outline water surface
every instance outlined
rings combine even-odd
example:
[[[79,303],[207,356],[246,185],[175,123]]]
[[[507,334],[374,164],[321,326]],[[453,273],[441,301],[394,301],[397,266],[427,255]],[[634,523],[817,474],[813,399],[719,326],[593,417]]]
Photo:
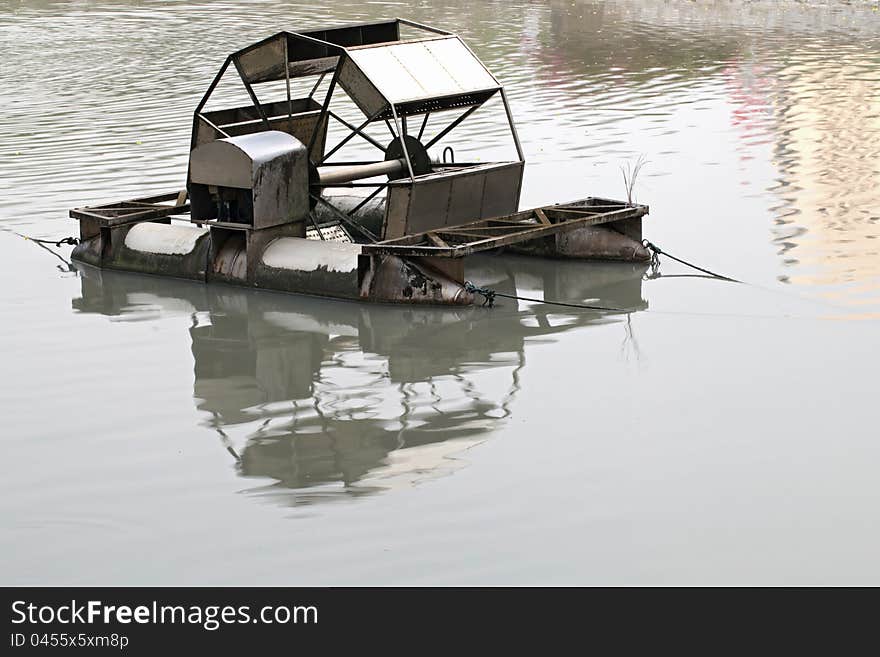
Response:
[[[478,583],[685,584],[880,583],[876,405],[880,304],[880,14],[875,3],[601,1],[390,3],[314,3],[46,2],[0,2],[0,38],[5,46],[0,78],[4,125],[0,140],[0,249],[7,274],[2,293],[2,476],[0,486],[2,581],[8,584],[427,584]],[[645,157],[635,196],[652,207],[644,233],[668,251],[748,282],[743,285],[681,275],[689,271],[666,259],[658,276],[632,265],[550,262],[510,256],[480,257],[479,277],[502,291],[633,309],[612,315],[507,301],[495,309],[420,309],[354,304],[77,268],[9,231],[56,239],[74,233],[68,207],[179,188],[184,178],[192,109],[226,54],[275,31],[401,15],[458,32],[507,86],[527,159],[523,206],[624,192],[620,167]],[[456,145],[456,153],[493,158],[480,144],[505,141],[498,114],[478,112]]]

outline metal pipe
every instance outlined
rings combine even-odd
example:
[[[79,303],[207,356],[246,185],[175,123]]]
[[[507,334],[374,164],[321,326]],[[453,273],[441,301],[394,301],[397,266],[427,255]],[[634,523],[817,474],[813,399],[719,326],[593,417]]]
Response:
[[[319,184],[337,184],[383,175],[402,173],[407,165],[403,157],[397,159],[363,165],[320,167],[318,169]]]

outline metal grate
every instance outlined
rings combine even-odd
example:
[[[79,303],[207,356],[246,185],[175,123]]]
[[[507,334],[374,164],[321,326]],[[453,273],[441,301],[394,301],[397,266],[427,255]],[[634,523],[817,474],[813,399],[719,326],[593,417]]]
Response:
[[[318,231],[313,227],[308,228],[306,232],[306,238],[312,240],[321,240],[322,234],[325,241],[339,242],[344,243],[352,243],[352,240],[339,223],[334,223],[320,225],[321,234],[319,235]]]

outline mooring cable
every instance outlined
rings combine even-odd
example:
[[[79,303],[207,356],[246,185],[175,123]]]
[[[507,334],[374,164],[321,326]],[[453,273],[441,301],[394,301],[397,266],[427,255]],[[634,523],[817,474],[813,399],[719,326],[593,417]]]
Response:
[[[54,244],[58,248],[65,244],[73,246],[79,244],[79,239],[75,237],[66,237],[57,241],[33,238],[33,237],[22,235],[27,240],[42,244]]]
[[[3,229],[29,241],[30,241],[40,244],[54,245],[57,249],[66,244],[74,246],[79,244],[80,240],[78,238],[71,236],[63,238],[59,240],[44,239],[40,239],[27,235],[21,233],[11,229]]]
[[[819,300],[807,298],[800,295],[789,293],[752,282],[745,281],[716,273],[674,256],[647,240],[643,240],[642,244],[651,252],[651,273],[645,276],[646,281],[661,278],[688,277],[702,277],[735,283],[785,297],[789,299],[793,296],[799,300],[825,307],[830,307],[842,310],[847,310],[838,305],[830,303],[826,300]],[[661,275],[659,271],[659,258],[661,254],[706,275],[688,274]]]
[[[473,294],[480,294],[484,299],[483,306],[490,307],[494,307],[495,297],[501,297],[510,299],[568,307],[600,311],[625,313],[634,312],[631,310],[618,308],[575,303],[534,298],[508,294],[499,292],[490,288],[479,287],[467,280],[464,285],[466,291]]]
[[[670,254],[646,239],[642,241],[642,245],[651,252],[651,262],[652,268],[656,269],[659,265],[659,256],[663,255],[679,263],[717,279],[743,284],[744,282],[709,270],[698,266]]]
[[[52,240],[40,239],[29,236],[7,228],[0,228],[0,229],[18,236],[28,241],[34,242],[38,246],[59,260],[67,266],[67,271],[73,271],[73,264],[47,246],[52,245],[59,249],[64,244],[75,245],[79,243],[79,239],[75,237],[67,237],[60,240]],[[63,271],[62,267],[58,267]]]
[[[482,305],[488,307],[494,307],[496,297],[501,297],[511,299],[558,306],[598,311],[622,313],[628,313],[636,312],[636,309],[627,309],[553,300],[549,300],[502,293],[490,288],[480,287],[466,280],[464,287],[466,291],[472,294],[480,294],[484,300]],[[664,255],[686,266],[701,272],[715,279],[742,284],[743,282],[733,278],[719,274],[693,264],[670,254],[648,240],[643,240],[642,244],[651,254],[651,267],[655,272],[659,267],[659,256]]]

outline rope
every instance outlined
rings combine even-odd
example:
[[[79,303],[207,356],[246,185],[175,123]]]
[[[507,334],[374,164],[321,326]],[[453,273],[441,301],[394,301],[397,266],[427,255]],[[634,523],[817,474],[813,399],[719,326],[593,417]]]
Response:
[[[495,290],[476,286],[470,282],[465,282],[465,290],[470,293],[481,295],[484,299],[482,306],[492,308],[495,304],[495,299],[499,297],[558,306],[617,313],[631,313],[632,310],[610,307],[542,299],[521,296],[502,293]],[[716,273],[700,267],[676,257],[664,251],[659,247],[647,240],[643,240],[642,245],[651,252],[651,269],[654,277],[659,276],[660,254],[668,257],[686,266],[703,273],[712,278],[738,283],[742,283],[742,281]]]
[[[646,239],[642,241],[643,246],[651,252],[651,265],[652,271],[656,274],[659,268],[660,261],[658,256],[663,255],[686,266],[718,279],[738,283],[742,283],[742,281],[707,270],[672,255],[662,250],[662,249]]]
[[[34,242],[38,247],[49,253],[62,262],[67,268],[57,267],[62,271],[75,271],[73,265],[59,254],[52,250],[48,245],[52,245],[60,248],[61,244],[69,244],[74,245],[79,243],[78,239],[74,237],[68,237],[57,241],[53,240],[47,240],[34,238],[10,229],[4,228],[0,228],[0,230],[6,231],[23,238],[28,241]]]
[[[511,299],[545,304],[583,309],[611,312],[629,313],[633,311],[625,309],[558,301],[513,295],[498,292],[489,288],[478,287],[469,282],[465,282],[465,290],[470,293],[482,295],[484,300],[482,305],[490,308],[494,307],[496,297],[501,297]]]
[[[60,248],[63,244],[74,245],[79,244],[79,239],[75,237],[65,237],[58,241],[41,239],[34,238],[20,233],[16,233],[25,239],[40,244],[50,244]]]

